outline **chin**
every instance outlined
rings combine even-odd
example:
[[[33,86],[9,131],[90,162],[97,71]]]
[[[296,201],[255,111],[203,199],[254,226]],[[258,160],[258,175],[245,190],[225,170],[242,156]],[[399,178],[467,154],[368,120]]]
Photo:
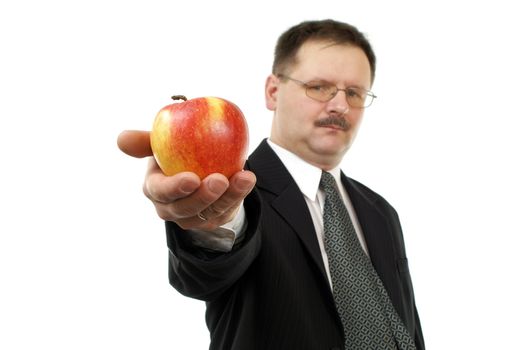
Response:
[[[340,156],[346,152],[350,147],[351,143],[349,139],[342,140],[341,138],[326,138],[320,137],[312,146],[317,152],[317,153],[328,156]]]
[[[331,164],[330,168],[334,168],[338,165],[345,154],[349,148],[328,148],[324,147],[326,148],[321,148],[313,149],[314,153],[317,154],[318,162],[325,164]]]

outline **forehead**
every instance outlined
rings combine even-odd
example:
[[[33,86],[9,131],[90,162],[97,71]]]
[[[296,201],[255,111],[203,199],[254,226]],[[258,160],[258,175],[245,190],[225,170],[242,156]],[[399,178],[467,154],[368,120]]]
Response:
[[[347,83],[353,83],[362,85],[366,87],[370,87],[371,72],[369,62],[366,55],[362,49],[354,45],[348,44],[337,44],[326,41],[307,41],[298,50],[295,63],[291,68],[294,73],[302,74],[302,79],[323,79],[335,81],[343,81]]]

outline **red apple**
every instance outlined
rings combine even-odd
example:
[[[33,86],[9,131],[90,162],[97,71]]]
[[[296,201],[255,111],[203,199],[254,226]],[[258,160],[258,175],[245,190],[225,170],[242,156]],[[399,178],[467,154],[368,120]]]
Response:
[[[168,105],[161,109],[156,116],[150,136],[151,147],[156,160],[164,174],[169,176],[184,171],[190,171],[195,173],[202,179],[212,173],[220,173],[228,177],[241,170],[245,162],[248,145],[248,127],[242,111],[233,103],[224,99],[215,97],[204,97],[188,100],[183,96],[174,96],[173,99],[180,99],[185,101]]]

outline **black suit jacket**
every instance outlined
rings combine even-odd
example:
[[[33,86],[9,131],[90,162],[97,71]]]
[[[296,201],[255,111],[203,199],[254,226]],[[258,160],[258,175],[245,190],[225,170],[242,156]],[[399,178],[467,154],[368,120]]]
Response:
[[[256,189],[245,199],[245,208],[249,224],[244,239],[229,253],[215,253],[193,247],[187,239],[188,235],[174,223],[166,222],[170,258],[169,275],[170,282],[181,294],[207,301],[206,319],[211,335],[211,350],[288,349],[315,350],[344,349],[344,331],[336,309],[310,214],[302,194],[291,176],[267,142],[263,141],[248,159],[246,167],[257,175]],[[395,308],[415,340],[418,349],[425,349],[415,303],[399,219],[394,209],[380,196],[361,184],[342,175],[344,185],[349,194],[363,230],[371,259],[390,296]]]

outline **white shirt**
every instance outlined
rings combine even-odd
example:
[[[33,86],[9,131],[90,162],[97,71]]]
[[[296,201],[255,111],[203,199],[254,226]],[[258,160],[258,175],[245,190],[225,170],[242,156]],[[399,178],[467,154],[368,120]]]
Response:
[[[308,163],[293,153],[279,146],[268,139],[267,142],[277,155],[290,173],[303,195],[311,215],[313,222],[325,268],[330,281],[330,273],[327,256],[324,243],[323,220],[323,212],[325,196],[324,192],[319,188],[321,178],[322,170]],[[193,243],[204,248],[227,252],[231,250],[236,239],[240,239],[246,227],[246,218],[244,210],[240,210],[233,221],[217,229],[217,231],[212,233],[208,232],[192,231],[192,237]],[[337,167],[328,171],[334,176],[340,194],[349,213],[357,234],[359,240],[366,254],[368,254],[366,243],[355,211],[350,198],[341,181],[340,168]]]
[[[330,281],[331,281],[327,255],[324,244],[323,213],[325,194],[319,187],[322,173],[322,170],[310,164],[291,152],[277,145],[268,139],[268,143],[278,156],[289,172],[300,189],[303,195],[311,215],[325,268]],[[362,247],[367,255],[368,252],[364,236],[355,211],[351,201],[347,192],[344,188],[341,178],[340,168],[337,167],[328,171],[335,179],[340,194],[349,213]]]

